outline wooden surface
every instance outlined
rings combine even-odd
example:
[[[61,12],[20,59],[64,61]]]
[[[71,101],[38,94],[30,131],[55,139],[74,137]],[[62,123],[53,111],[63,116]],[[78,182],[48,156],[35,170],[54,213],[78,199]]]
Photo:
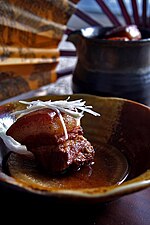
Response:
[[[1,206],[1,220],[4,216],[5,222],[11,219],[11,222],[19,221],[18,215],[19,217],[20,215],[24,222],[29,222],[33,218],[36,225],[36,222],[42,221],[42,224],[62,224],[69,225],[73,224],[82,225],[150,225],[150,188],[139,192],[122,197],[114,201],[104,204],[99,204],[95,205],[75,203],[71,204],[64,202],[57,202],[53,199],[49,199],[41,197],[34,196],[30,194],[25,194],[4,188],[5,189],[1,188],[0,194]],[[9,215],[13,209],[15,217],[6,217],[4,213],[9,212]]]

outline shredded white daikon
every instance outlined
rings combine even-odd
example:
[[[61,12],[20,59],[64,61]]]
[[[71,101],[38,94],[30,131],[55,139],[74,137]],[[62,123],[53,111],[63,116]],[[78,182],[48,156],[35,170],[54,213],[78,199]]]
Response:
[[[57,112],[63,127],[66,141],[68,139],[68,135],[67,131],[61,112],[65,113],[73,117],[78,120],[79,120],[83,117],[84,113],[85,112],[89,113],[95,116],[100,116],[100,114],[96,112],[95,113],[92,109],[91,110],[92,106],[86,106],[85,104],[86,102],[81,99],[77,100],[69,101],[70,97],[69,96],[66,100],[50,101],[52,100],[44,101],[38,100],[29,102],[25,101],[20,101],[20,103],[27,105],[26,109],[25,109],[11,113],[14,115],[19,115],[18,118],[32,112],[36,111],[40,109],[47,108],[51,109]]]
[[[29,102],[25,101],[20,101],[20,103],[28,105],[26,109],[18,111],[12,113],[13,115],[17,115],[20,114],[20,117],[31,112],[33,112],[43,108],[49,108],[56,111],[57,110],[59,110],[61,112],[63,112],[75,118],[80,118],[83,116],[83,112],[86,112],[91,114],[95,116],[100,116],[100,114],[95,112],[92,109],[91,111],[92,106],[86,106],[85,104],[86,102],[81,99],[72,101],[68,101],[70,97],[65,100],[54,101],[48,100],[50,101],[44,101],[38,100]]]
[[[80,124],[80,120],[83,116],[85,111],[86,112],[89,113],[95,116],[100,116],[100,114],[91,110],[92,106],[86,106],[85,104],[86,102],[81,99],[78,100],[68,101],[70,97],[65,100],[54,101],[48,100],[50,101],[42,101],[40,100],[28,102],[26,101],[20,101],[20,103],[27,105],[26,109],[25,109],[18,111],[12,112],[11,115],[16,116],[18,117],[16,119],[32,112],[36,111],[40,109],[47,108],[54,110],[58,115],[62,124],[64,131],[65,138],[67,141],[68,137],[67,128],[66,129],[65,123],[62,116],[61,112],[65,113],[75,118],[76,119],[78,124]],[[0,122],[0,136],[5,144],[9,150],[14,151],[18,151],[27,150],[26,146],[24,145],[22,145],[11,137],[5,134],[8,128],[5,127],[4,123]]]

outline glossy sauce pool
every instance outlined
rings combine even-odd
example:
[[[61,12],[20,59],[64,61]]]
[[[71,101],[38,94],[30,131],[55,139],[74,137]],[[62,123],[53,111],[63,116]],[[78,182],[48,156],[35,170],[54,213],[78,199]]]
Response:
[[[7,167],[11,176],[15,178],[18,183],[23,183],[23,185],[31,187],[36,189],[45,190],[71,189],[90,188],[94,188],[107,186],[119,184],[123,182],[127,178],[129,169],[128,162],[124,155],[117,149],[112,146],[108,145],[101,145],[103,144],[97,146],[93,144],[96,152],[95,157],[95,163],[91,166],[87,166],[81,167],[81,169],[77,171],[66,171],[65,173],[58,176],[51,176],[46,174],[39,170],[33,157],[30,153],[23,155],[19,155],[15,153],[11,153],[8,159],[7,163]]]

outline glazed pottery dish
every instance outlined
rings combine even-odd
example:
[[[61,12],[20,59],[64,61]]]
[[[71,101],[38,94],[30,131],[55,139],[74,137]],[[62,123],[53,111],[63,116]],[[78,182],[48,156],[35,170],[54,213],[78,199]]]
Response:
[[[0,186],[5,184],[5,188],[28,193],[32,195],[45,197],[51,199],[51,198],[62,201],[94,203],[104,203],[134,192],[150,187],[150,140],[149,136],[150,128],[150,108],[142,104],[121,98],[107,97],[101,97],[93,95],[83,94],[72,94],[69,100],[77,100],[81,99],[85,101],[87,105],[92,106],[94,111],[101,115],[97,117],[85,112],[81,121],[84,135],[90,142],[94,148],[95,152],[94,163],[89,166],[82,166],[80,170],[64,173],[56,176],[48,174],[38,168],[36,160],[31,152],[26,151],[22,154],[7,149],[2,139],[0,141]],[[11,113],[23,109],[24,106],[19,102],[14,102],[0,106],[0,125],[9,128],[14,121],[14,115]],[[68,96],[48,96],[31,99],[34,100],[51,101],[68,99]]]
[[[134,25],[127,27],[89,27],[74,31],[69,35],[68,40],[75,45],[77,52],[77,63],[73,74],[72,85],[73,93],[85,93],[108,97],[120,97],[136,101],[150,106],[150,36],[150,28],[139,28]],[[113,30],[115,30],[115,37],[112,36]],[[131,38],[132,35],[133,41]]]

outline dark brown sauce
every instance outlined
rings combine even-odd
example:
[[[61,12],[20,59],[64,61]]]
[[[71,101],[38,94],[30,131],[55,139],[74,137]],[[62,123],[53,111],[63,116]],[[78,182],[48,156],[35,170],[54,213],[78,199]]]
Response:
[[[81,167],[78,171],[69,170],[62,174],[58,176],[53,176],[47,175],[40,170],[39,170],[33,157],[31,154],[25,155],[11,154],[8,160],[8,165],[11,176],[15,178],[19,182],[21,182],[28,186],[32,186],[33,188],[46,190],[69,189],[91,188],[95,188],[104,186],[108,186],[122,183],[126,179],[129,170],[128,163],[124,155],[117,149],[109,145],[94,145],[96,152],[95,159],[95,163],[90,166],[85,166]]]

